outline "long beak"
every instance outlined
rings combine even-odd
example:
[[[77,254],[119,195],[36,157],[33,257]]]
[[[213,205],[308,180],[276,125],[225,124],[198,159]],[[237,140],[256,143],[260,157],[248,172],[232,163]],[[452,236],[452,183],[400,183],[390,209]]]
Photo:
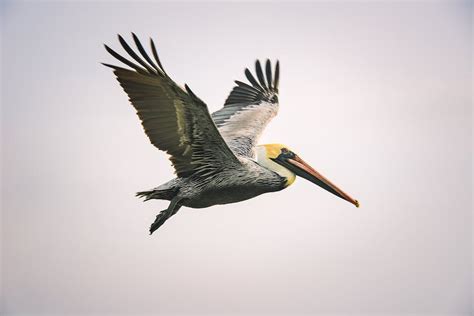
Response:
[[[359,202],[351,197],[322,175],[305,162],[299,156],[295,155],[293,158],[289,158],[285,160],[279,160],[278,162],[285,166],[297,175],[302,177],[318,185],[324,189],[345,200],[353,204],[357,207],[359,207]]]

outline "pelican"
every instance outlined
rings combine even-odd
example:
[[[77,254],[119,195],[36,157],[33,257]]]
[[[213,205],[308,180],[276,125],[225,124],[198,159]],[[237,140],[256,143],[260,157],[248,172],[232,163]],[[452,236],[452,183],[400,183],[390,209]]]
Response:
[[[264,69],[258,59],[255,64],[256,77],[246,68],[245,73],[249,83],[237,81],[221,109],[210,114],[206,104],[185,84],[183,88],[174,82],[164,69],[158,56],[154,42],[150,38],[150,44],[153,60],[147,52],[136,35],[131,33],[138,53],[129,46],[122,36],[118,35],[119,43],[132,59],[126,59],[105,44],[105,50],[130,69],[108,64],[102,64],[113,69],[113,73],[128,96],[140,119],[145,132],[152,144],[159,149],[168,153],[177,177],[153,189],[136,193],[137,197],[143,197],[145,201],[152,199],[170,200],[169,207],[159,213],[149,229],[150,235],[161,226],[183,206],[194,208],[200,208],[243,201],[265,193],[283,190],[292,184],[297,175],[310,181],[331,193],[359,207],[359,203],[314,169],[296,154],[287,146],[280,144],[270,144],[258,145],[259,138],[267,124],[277,113],[279,106],[278,100],[280,67],[278,60],[273,70],[270,60],[266,61]]]

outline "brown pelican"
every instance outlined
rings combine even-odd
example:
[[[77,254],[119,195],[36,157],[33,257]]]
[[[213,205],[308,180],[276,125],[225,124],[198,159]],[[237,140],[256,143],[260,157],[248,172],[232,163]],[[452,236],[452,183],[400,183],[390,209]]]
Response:
[[[146,200],[159,199],[171,201],[167,209],[160,212],[150,228],[150,235],[183,206],[194,208],[203,208],[218,204],[234,203],[255,197],[263,193],[279,191],[294,183],[296,175],[300,176],[358,207],[359,203],[314,169],[286,146],[279,144],[257,145],[258,139],[268,123],[278,112],[279,61],[273,70],[270,61],[266,61],[264,74],[261,63],[257,60],[255,65],[256,79],[247,68],[245,74],[250,84],[238,81],[226,100],[222,109],[210,114],[205,103],[191,91],[187,84],[182,88],[175,83],[165,71],[159,59],[154,42],[150,39],[151,52],[154,60],[148,55],[136,35],[132,33],[133,39],[141,57],[132,49],[119,34],[118,39],[124,49],[135,62],[124,58],[105,44],[106,49],[111,55],[131,69],[105,64],[112,69],[137,112],[146,134],[154,146],[170,155],[170,159],[176,171],[177,177],[151,190],[138,192],[137,196]]]

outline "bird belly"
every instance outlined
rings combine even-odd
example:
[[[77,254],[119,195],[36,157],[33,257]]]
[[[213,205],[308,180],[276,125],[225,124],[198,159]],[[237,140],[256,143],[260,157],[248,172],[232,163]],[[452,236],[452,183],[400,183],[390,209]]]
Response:
[[[181,183],[179,196],[182,200],[181,205],[187,206],[193,208],[204,208],[214,205],[234,203],[246,200],[255,197],[264,193],[278,191],[285,188],[286,179],[267,169],[250,159],[241,160],[243,167],[239,169],[230,169],[224,170],[207,179],[203,179],[198,177],[189,179]]]
[[[267,192],[275,191],[275,189],[269,188],[256,187],[242,186],[233,186],[231,187],[227,187],[215,188],[204,190],[197,195],[190,198],[185,199],[182,204],[182,205],[193,208],[203,208],[208,207],[214,205],[234,203],[246,200]]]

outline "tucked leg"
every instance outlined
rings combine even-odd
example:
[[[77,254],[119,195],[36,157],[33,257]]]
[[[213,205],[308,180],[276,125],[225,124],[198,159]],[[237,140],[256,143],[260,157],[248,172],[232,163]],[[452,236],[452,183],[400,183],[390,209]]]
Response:
[[[155,231],[162,225],[172,216],[177,213],[178,210],[180,209],[181,205],[179,205],[179,199],[177,198],[173,198],[170,204],[167,209],[160,212],[156,217],[155,221],[151,224],[150,231],[150,236]]]

